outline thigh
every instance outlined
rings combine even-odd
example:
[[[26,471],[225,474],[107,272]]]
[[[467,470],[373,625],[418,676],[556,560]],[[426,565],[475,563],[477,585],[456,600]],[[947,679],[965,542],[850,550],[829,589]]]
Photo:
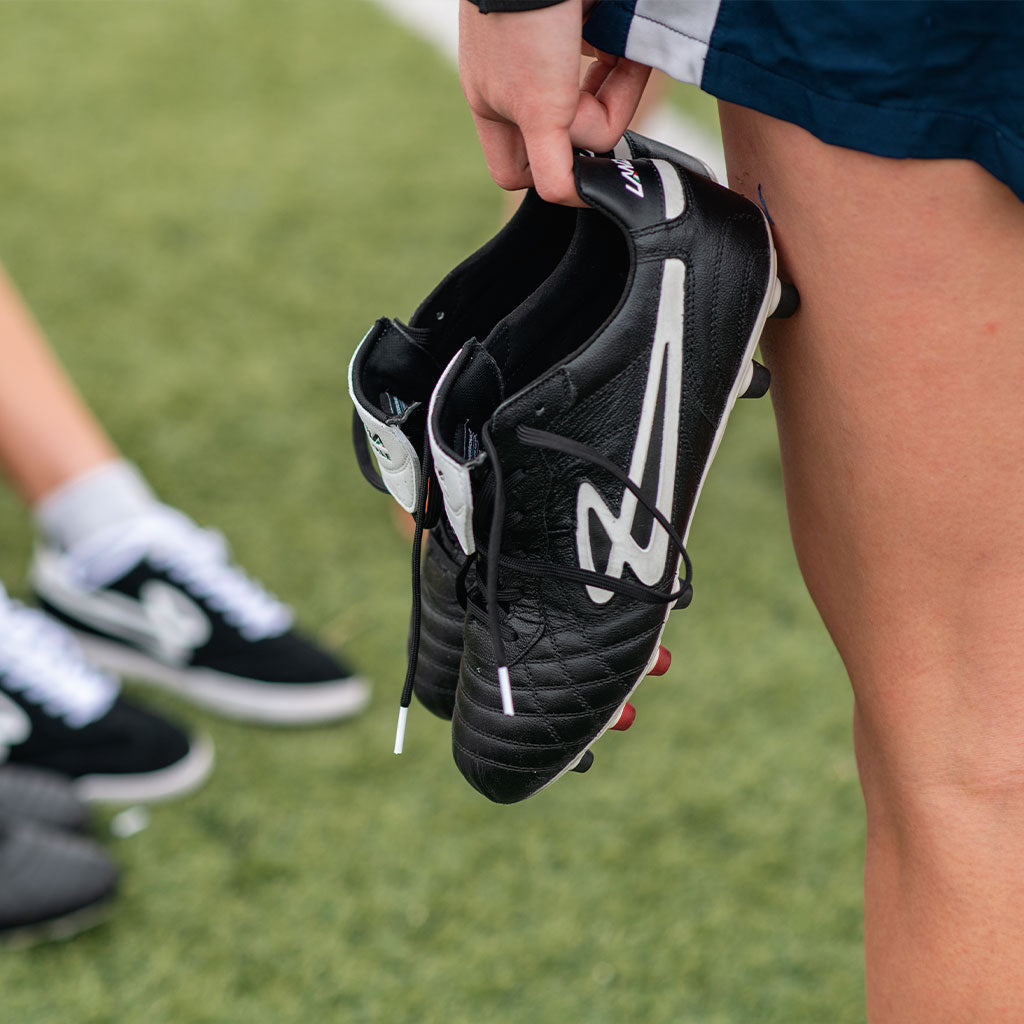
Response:
[[[800,287],[803,307],[791,321],[775,322],[763,345],[770,368],[793,539],[806,581],[851,675],[864,728],[876,737],[879,750],[905,771],[1016,770],[1017,749],[1009,753],[1007,738],[1024,739],[1024,316],[1024,202],[970,161],[886,159],[823,144],[799,127],[723,103],[722,124],[731,185],[764,205],[772,221],[784,272]]]

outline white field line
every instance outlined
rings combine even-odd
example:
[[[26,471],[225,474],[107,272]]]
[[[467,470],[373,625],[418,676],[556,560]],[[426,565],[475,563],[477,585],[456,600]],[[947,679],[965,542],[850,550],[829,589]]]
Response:
[[[389,11],[395,19],[419,34],[447,56],[454,65],[457,61],[458,19],[458,6],[461,0],[377,0],[378,5]]]
[[[457,59],[458,17],[458,0],[376,0],[379,6],[385,9],[398,21],[417,33],[435,47],[454,63]],[[726,182],[725,163],[721,140],[700,124],[684,116],[666,103],[648,115],[642,129],[643,133],[702,159],[711,167],[720,182]]]

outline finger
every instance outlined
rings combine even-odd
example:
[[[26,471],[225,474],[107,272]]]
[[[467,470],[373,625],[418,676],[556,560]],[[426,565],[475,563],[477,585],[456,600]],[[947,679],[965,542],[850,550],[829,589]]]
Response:
[[[542,198],[549,202],[579,207],[585,206],[576,190],[573,168],[573,151],[569,133],[563,128],[532,129],[528,126],[523,126],[523,134],[533,185]]]
[[[650,74],[651,68],[632,61],[621,60],[602,77],[595,93],[587,91],[581,92],[579,106],[570,131],[572,141],[575,145],[596,151],[604,151],[612,149],[628,126],[636,110]],[[594,72],[594,81],[598,80],[600,72]]]
[[[595,95],[598,91],[614,68],[614,64],[595,59],[586,67],[580,87],[580,91]]]
[[[593,57],[598,61],[611,67],[615,66],[621,61],[625,61],[626,58],[606,52],[595,47],[592,50]]]
[[[474,119],[490,175],[502,189],[515,190],[529,187],[532,183],[527,153],[522,134],[516,125],[497,121],[474,115]]]

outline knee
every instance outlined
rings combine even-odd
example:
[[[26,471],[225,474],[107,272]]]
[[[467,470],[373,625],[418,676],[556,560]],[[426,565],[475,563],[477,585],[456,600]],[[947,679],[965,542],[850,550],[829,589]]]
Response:
[[[958,706],[958,702],[947,700],[947,707],[926,709],[915,716],[913,708],[902,705],[895,716],[890,708],[880,719],[877,709],[868,710],[858,701],[854,727],[858,766],[868,815],[869,830],[897,839],[909,849],[923,844],[937,849],[981,842],[998,848],[1005,842],[1017,847],[1024,824],[1024,725],[1010,708],[997,705],[983,709]]]

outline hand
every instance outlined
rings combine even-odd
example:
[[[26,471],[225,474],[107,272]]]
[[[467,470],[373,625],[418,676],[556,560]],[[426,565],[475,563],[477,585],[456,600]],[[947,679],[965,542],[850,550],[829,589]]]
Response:
[[[463,1],[460,12],[459,66],[462,84],[479,134],[490,174],[505,189],[519,189],[533,185],[545,200],[577,206],[584,205],[575,191],[572,146],[599,151],[610,150],[623,134],[638,104],[651,69],[627,60],[599,53],[580,85],[583,0],[566,0],[556,6],[530,11],[481,15],[475,6]]]

